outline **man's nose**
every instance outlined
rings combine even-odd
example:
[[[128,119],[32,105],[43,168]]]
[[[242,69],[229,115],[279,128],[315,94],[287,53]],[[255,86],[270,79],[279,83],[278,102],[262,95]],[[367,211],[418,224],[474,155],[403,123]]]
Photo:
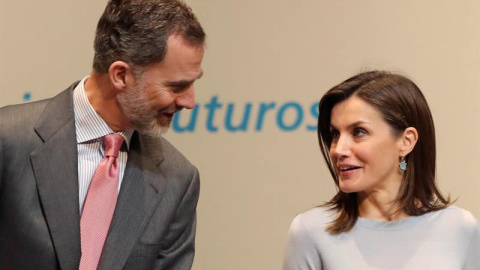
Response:
[[[178,107],[182,107],[188,109],[193,109],[195,106],[194,87],[192,84],[188,89],[183,92],[176,97],[175,102]]]

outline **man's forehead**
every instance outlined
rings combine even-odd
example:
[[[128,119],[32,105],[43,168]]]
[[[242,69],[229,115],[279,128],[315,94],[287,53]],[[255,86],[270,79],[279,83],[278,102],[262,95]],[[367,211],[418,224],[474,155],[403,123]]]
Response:
[[[199,43],[190,41],[186,36],[182,34],[178,34],[174,33],[174,34],[169,35],[167,39],[167,47],[176,46],[185,46],[193,48],[200,50],[204,50],[205,48],[203,41]]]

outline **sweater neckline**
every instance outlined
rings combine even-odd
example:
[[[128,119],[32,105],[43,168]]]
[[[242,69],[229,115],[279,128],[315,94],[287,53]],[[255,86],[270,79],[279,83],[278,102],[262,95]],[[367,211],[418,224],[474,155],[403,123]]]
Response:
[[[386,221],[381,221],[369,219],[358,217],[357,224],[363,227],[366,227],[371,229],[389,231],[399,230],[411,227],[421,222],[421,221],[432,213],[428,213],[421,216],[411,216],[400,220]]]

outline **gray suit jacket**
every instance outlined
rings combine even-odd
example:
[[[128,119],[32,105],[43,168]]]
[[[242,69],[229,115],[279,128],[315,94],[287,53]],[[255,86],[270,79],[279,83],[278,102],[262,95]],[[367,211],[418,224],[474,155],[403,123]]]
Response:
[[[0,108],[0,269],[78,269],[81,253],[79,219],[78,160],[72,93],[76,83],[52,99],[26,104]],[[199,177],[197,169],[187,161],[185,157],[164,139],[153,141],[135,133],[132,139],[123,181],[113,219],[100,261],[98,269],[190,269],[193,261],[197,203],[199,194]]]

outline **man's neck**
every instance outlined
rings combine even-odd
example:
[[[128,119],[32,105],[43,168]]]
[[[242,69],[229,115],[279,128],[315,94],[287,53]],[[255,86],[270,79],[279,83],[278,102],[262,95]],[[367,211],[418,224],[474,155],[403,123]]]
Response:
[[[89,101],[93,108],[97,113],[107,124],[114,132],[125,130],[130,128],[129,123],[125,119],[124,115],[119,105],[116,96],[118,94],[110,82],[108,76],[92,72],[85,82],[84,88]]]

